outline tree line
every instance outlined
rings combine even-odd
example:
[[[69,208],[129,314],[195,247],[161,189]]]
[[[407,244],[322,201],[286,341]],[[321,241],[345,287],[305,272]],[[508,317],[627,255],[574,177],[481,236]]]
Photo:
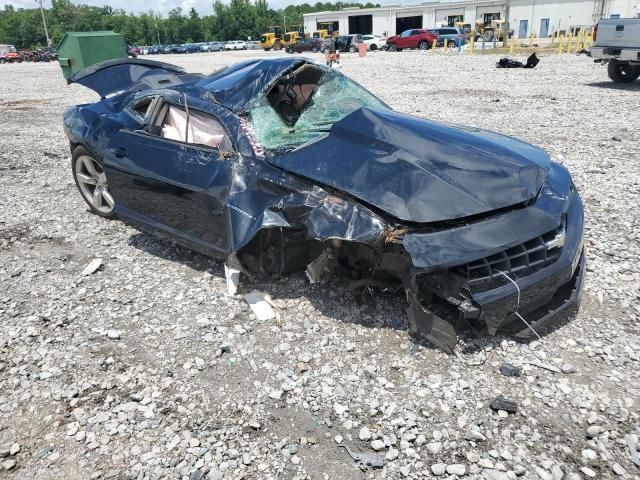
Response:
[[[81,31],[112,30],[124,35],[127,44],[140,45],[187,43],[217,40],[252,39],[257,40],[261,34],[268,31],[275,25],[290,27],[303,24],[302,14],[319,11],[338,10],[348,7],[372,8],[381,6],[373,3],[323,3],[292,5],[276,10],[269,7],[266,0],[232,0],[228,3],[216,0],[212,7],[212,14],[201,16],[193,7],[186,13],[179,7],[173,9],[165,16],[151,10],[140,14],[134,14],[108,6],[100,7],[73,4],[70,0],[52,0],[52,7],[44,11],[49,33],[53,46],[57,45],[67,31]],[[0,44],[14,44],[19,50],[47,45],[40,9],[15,8],[8,4],[0,12]]]

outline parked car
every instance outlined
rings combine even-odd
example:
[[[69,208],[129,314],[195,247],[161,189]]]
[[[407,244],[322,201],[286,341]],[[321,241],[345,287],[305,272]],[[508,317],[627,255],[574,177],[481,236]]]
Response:
[[[142,59],[117,59],[96,64],[73,75],[68,81],[92,88],[102,100],[73,107],[64,114],[63,125],[71,150],[71,173],[82,198],[94,214],[109,218],[116,217],[142,230],[157,233],[205,254],[235,262],[229,268],[260,274],[280,275],[304,270],[314,283],[323,276],[343,273],[350,281],[398,292],[398,300],[407,298],[408,329],[450,353],[457,344],[456,328],[467,328],[478,334],[508,334],[531,339],[561,325],[578,307],[585,275],[583,204],[566,166],[556,163],[541,149],[508,136],[484,130],[450,125],[396,112],[365,89],[336,70],[301,57],[249,59],[208,76],[187,73],[181,67]]]
[[[193,44],[184,44],[183,46],[185,50],[186,53],[196,53],[200,51],[199,45]]]
[[[226,42],[225,46],[225,50],[246,50],[247,48],[246,44],[244,41],[240,40],[235,40],[237,41],[232,41]]]
[[[358,45],[363,43],[362,35],[358,34],[351,34],[349,35],[341,35],[335,39],[335,45],[336,51],[345,52],[349,52],[353,53],[358,51]]]
[[[303,39],[298,39],[296,43],[287,47],[286,51],[289,53],[294,53],[311,52],[315,53],[322,50],[323,42],[321,39],[313,38],[301,38]]]
[[[224,45],[220,42],[216,41],[212,42],[208,42],[201,46],[200,47],[200,51],[205,52],[215,52],[220,51],[224,49]]]
[[[425,29],[411,29],[403,32],[399,35],[389,37],[387,40],[387,49],[390,51],[400,51],[406,48],[416,48],[424,50],[432,47],[433,42],[437,40],[437,35],[431,33]]]
[[[331,37],[327,37],[329,38],[322,39],[321,50],[322,53],[328,53],[332,47],[335,48],[335,42],[333,38]],[[318,39],[316,38],[314,37],[314,39]]]
[[[149,46],[148,48],[147,46],[146,53],[148,55],[155,55],[160,53],[160,46]]]
[[[386,38],[376,35],[362,35],[362,41],[367,45],[367,49],[371,51],[382,49],[386,48]]]
[[[428,31],[433,34],[437,36],[436,46],[444,46],[445,41],[447,42],[447,46],[451,48],[464,45],[467,41],[467,36],[463,30],[459,27],[442,27],[438,28],[430,29]]]
[[[14,45],[0,45],[0,63],[6,63],[21,62],[22,59]]]
[[[608,63],[608,77],[616,83],[628,83],[633,82],[640,77],[640,18],[626,18],[624,19],[601,19],[595,27],[593,36],[594,44],[591,49],[591,56],[598,61]]]

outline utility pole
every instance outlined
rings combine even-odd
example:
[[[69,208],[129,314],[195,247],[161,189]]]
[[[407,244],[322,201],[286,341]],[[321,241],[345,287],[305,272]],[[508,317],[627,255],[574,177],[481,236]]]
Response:
[[[157,36],[158,45],[161,45],[159,32],[158,25],[158,14],[156,13],[154,17],[155,22],[155,25]]]
[[[505,9],[505,17],[503,25],[503,47],[506,48],[508,47],[508,38],[509,26],[510,10],[510,6],[511,0],[506,0]]]
[[[45,34],[47,45],[49,47],[51,47],[51,41],[49,37],[48,32],[45,16],[43,6],[43,0],[36,0],[39,4],[43,23]]]

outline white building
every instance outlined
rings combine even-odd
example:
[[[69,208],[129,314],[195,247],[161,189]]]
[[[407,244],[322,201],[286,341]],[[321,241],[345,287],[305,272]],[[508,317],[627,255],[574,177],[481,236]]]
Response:
[[[338,11],[317,12],[304,15],[305,32],[312,32],[331,25],[331,28],[345,34],[361,33],[391,36],[412,28],[430,28],[451,25],[459,21],[472,25],[479,23],[488,24],[491,20],[504,18],[508,7],[510,28],[514,30],[516,37],[524,38],[533,33],[539,37],[549,37],[555,32],[567,33],[571,28],[589,27],[601,18],[618,17],[622,18],[640,16],[640,0],[460,0],[456,1],[429,2],[413,5],[388,5],[378,8],[361,9],[357,8],[349,8]]]

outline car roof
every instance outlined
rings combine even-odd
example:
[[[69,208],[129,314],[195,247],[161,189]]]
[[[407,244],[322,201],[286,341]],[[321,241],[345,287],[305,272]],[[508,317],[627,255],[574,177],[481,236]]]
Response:
[[[211,92],[217,102],[237,113],[243,111],[253,99],[260,94],[286,71],[294,69],[309,61],[299,57],[282,57],[278,58],[267,58],[250,60],[233,65],[219,72],[213,74],[199,81],[195,85]]]

